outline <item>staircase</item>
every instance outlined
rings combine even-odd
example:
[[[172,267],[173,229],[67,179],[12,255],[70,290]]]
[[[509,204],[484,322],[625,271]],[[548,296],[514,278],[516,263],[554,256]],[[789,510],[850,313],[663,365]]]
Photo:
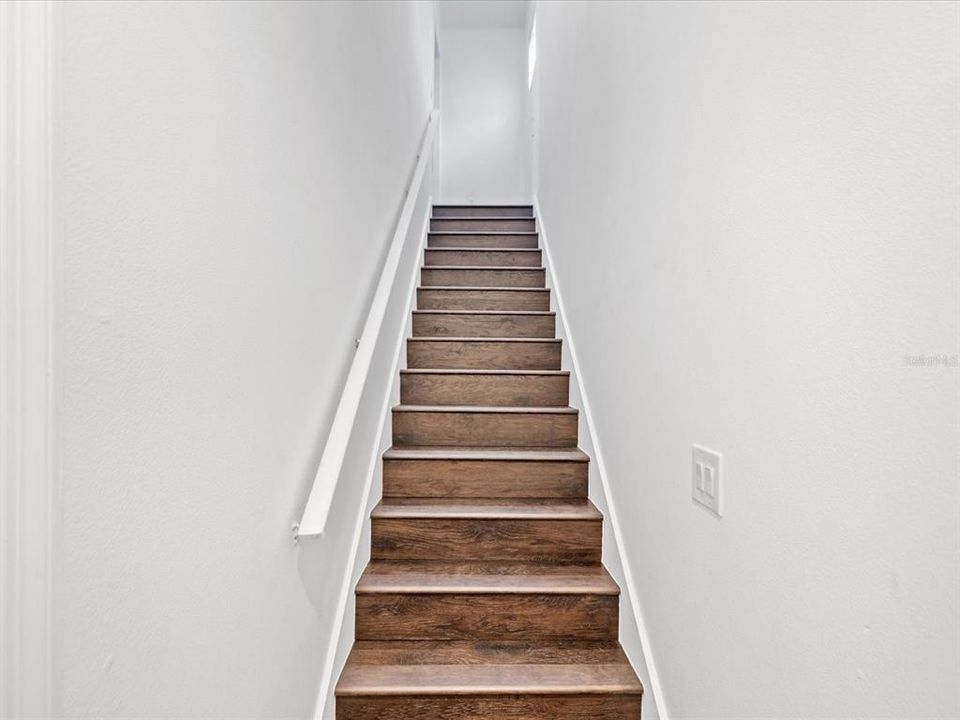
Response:
[[[405,369],[401,373],[401,404],[392,410],[393,445],[383,457],[383,498],[372,512],[372,559],[356,586],[356,640],[336,688],[338,720],[585,719],[640,718],[642,687],[618,642],[619,588],[601,564],[602,516],[587,498],[587,456],[578,449],[578,412],[569,406],[569,374],[561,370],[561,355],[531,206],[464,207],[434,206]]]

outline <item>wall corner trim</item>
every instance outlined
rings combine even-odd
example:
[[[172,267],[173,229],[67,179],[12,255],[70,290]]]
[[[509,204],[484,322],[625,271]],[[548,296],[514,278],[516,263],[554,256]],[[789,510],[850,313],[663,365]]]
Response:
[[[593,451],[592,470],[600,480],[599,485],[607,507],[606,519],[610,524],[623,574],[623,578],[615,578],[623,584],[629,598],[630,610],[636,623],[644,662],[649,676],[645,696],[649,694],[656,708],[660,720],[670,720],[650,642],[650,637],[640,605],[638,593],[620,526],[617,509],[606,468],[600,442],[593,419],[585,382],[579,363],[574,336],[567,317],[560,283],[551,252],[548,236],[538,195],[535,193],[533,202],[548,279],[548,286],[552,288],[559,329],[571,361],[571,378],[579,393],[582,415]]]
[[[59,316],[62,279],[60,272],[60,233],[55,174],[58,89],[58,8],[51,0],[0,2],[0,333],[0,599],[0,718],[46,718],[56,714],[56,611],[60,524],[59,483]]]

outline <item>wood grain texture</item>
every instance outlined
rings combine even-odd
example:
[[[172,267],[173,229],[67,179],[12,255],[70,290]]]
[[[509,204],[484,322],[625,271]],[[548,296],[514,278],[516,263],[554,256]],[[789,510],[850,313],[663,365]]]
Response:
[[[424,663],[382,664],[375,667],[369,663],[351,662],[341,685],[343,695],[363,694],[393,696],[441,693],[478,695],[487,694],[585,694],[610,692],[635,693],[639,690],[636,680],[624,662],[569,663],[565,662],[539,663],[529,662],[499,663],[497,654],[491,660],[483,664]],[[397,641],[398,644],[411,645],[411,642]],[[424,644],[436,645],[425,640]],[[456,640],[450,644],[462,644]]]
[[[553,338],[546,339],[430,338],[412,338],[407,340],[407,367],[412,368],[467,369],[494,369],[555,370],[561,367],[561,341]]]
[[[475,266],[434,266],[421,268],[421,285],[426,286],[507,287],[545,288],[545,273],[544,268]]]
[[[539,247],[538,233],[492,233],[470,232],[429,232],[427,248],[500,248],[535,249]]]
[[[507,594],[572,595],[581,594],[619,596],[619,588],[601,564],[572,565],[514,562],[395,562],[371,562],[358,581],[357,594]]]
[[[476,405],[499,406],[566,406],[569,398],[569,374],[561,371],[422,370],[412,369],[401,372],[400,395],[402,403],[408,405]]]
[[[600,520],[544,520],[495,518],[483,519],[400,519],[378,518],[372,521],[372,560],[428,560],[440,557],[461,561],[478,560],[515,560],[531,562],[574,563],[599,562],[602,527]]]
[[[533,206],[529,205],[465,205],[434,205],[432,215],[437,218],[448,217],[513,217],[530,218],[534,217]]]
[[[520,500],[488,499],[476,499],[461,501],[453,501],[449,499],[409,498],[382,499],[372,512],[370,517],[377,519],[498,519],[525,520],[582,520],[601,521],[602,516],[598,509],[587,499],[538,499],[532,498]]]
[[[616,596],[582,594],[566,595],[544,595],[520,593],[491,595],[440,593],[436,594],[358,594],[356,598],[356,639],[436,640],[441,639],[513,639],[551,641],[567,639],[602,640],[616,639],[618,632],[618,600]]]
[[[410,452],[410,448],[391,448],[385,453],[383,461],[383,497],[494,498],[585,498],[587,494],[588,458],[578,450],[570,453],[564,450],[534,453],[525,450],[503,449],[487,452],[482,448],[450,452],[450,448],[431,448],[422,453]]]
[[[544,718],[568,717],[567,711],[574,708],[588,712],[622,710],[623,706],[607,704],[612,700],[628,698],[634,701],[626,708],[638,713],[642,686],[617,642],[587,642],[566,640],[558,645],[519,641],[357,641],[349,655],[336,694],[345,701],[357,698],[387,701],[389,710],[402,713],[412,708],[420,710],[425,698],[445,699],[440,717],[462,717],[459,713],[473,709],[494,715],[482,715],[477,717],[501,717],[500,712],[550,712],[528,716]],[[634,715],[599,715],[595,717],[639,717]],[[602,701],[580,705],[576,699]],[[490,703],[473,705],[483,699]],[[357,704],[358,711],[367,705]]]
[[[638,720],[640,716],[641,698],[635,695],[560,695],[462,696],[384,697],[362,698],[347,697],[338,702],[337,720],[584,720]]]
[[[571,408],[543,407],[469,407],[447,406],[401,406],[394,407],[392,420],[393,426],[393,444],[398,445],[455,446],[460,445],[515,447],[575,447],[578,439],[577,412]]]
[[[473,287],[419,287],[417,291],[417,306],[419,310],[469,310],[492,311],[496,310],[517,311],[548,311],[550,307],[550,290],[542,288],[495,288]]]
[[[556,644],[528,641],[496,641],[360,641],[355,643],[347,663],[355,667],[367,665],[453,665],[463,668],[465,676],[469,677],[472,665],[492,664],[497,665],[514,665],[535,663],[541,665],[576,665],[593,664],[622,665],[628,661],[618,641],[566,641]]]
[[[542,263],[541,249],[477,249],[455,248],[426,248],[425,253],[424,265],[428,267],[435,266],[491,266],[540,267]]]
[[[372,512],[372,556],[374,560],[433,560],[439,557],[452,561],[511,561],[582,564],[600,562],[602,516],[591,503],[584,501],[478,499],[458,502],[446,499],[409,499],[383,500]]]
[[[532,232],[536,230],[536,222],[534,218],[495,218],[473,217],[460,218],[452,217],[430,218],[430,231],[438,231],[511,232]]]
[[[509,338],[514,337],[551,338],[555,337],[555,314],[550,312],[523,311],[519,312],[503,311],[461,311],[419,310],[413,312],[413,336],[418,337],[476,337]]]
[[[383,456],[383,499],[371,512],[371,560],[356,586],[355,643],[335,690],[339,720],[462,720],[469,717],[526,720],[640,718],[643,688],[618,642],[620,590],[601,563],[603,515],[587,499],[589,458],[576,447],[578,414],[569,403],[569,373],[560,372],[561,354],[531,206],[435,206],[407,348],[407,369],[400,371],[401,404],[392,410],[393,445]]]

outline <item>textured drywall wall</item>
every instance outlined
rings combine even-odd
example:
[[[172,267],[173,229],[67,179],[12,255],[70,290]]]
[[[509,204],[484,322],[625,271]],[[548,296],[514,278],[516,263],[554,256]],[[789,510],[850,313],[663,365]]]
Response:
[[[290,523],[299,518],[395,222],[432,103],[433,13],[432,3],[269,2],[233,3],[66,2],[61,6],[63,259],[63,558],[59,712],[68,717],[307,717],[312,713],[362,482],[342,482],[325,537],[293,546]]]
[[[960,303],[960,9],[956,3],[543,3],[537,7],[538,195],[593,411],[671,718],[923,718],[960,716],[960,498],[958,494],[958,342]],[[725,516],[719,520],[691,502],[691,446],[696,442],[725,454]],[[904,356],[945,356],[946,365],[910,366]]]
[[[526,117],[527,79],[526,73],[527,47],[523,28],[482,27],[478,28],[447,27],[442,29],[440,40],[441,91],[440,96],[442,108],[440,150],[441,199],[447,203],[522,203],[530,201],[530,147]]]

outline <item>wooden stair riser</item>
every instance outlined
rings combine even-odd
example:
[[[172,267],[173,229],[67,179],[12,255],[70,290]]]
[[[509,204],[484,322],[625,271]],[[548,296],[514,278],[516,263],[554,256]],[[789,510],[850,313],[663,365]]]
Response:
[[[542,255],[540,249],[493,249],[429,248],[425,250],[424,266],[464,266],[473,267],[482,266],[511,267],[542,267]]]
[[[578,439],[577,413],[512,413],[457,411],[445,412],[410,410],[395,410],[393,414],[393,443],[399,446],[455,446],[492,447],[575,447]]]
[[[385,459],[383,469],[383,497],[513,498],[586,498],[588,483],[588,464],[584,462],[518,461],[496,460],[425,460]]]
[[[448,217],[516,218],[533,218],[533,207],[529,205],[507,206],[491,206],[469,205],[465,206],[449,205],[435,205],[432,212],[432,216],[437,218]]]
[[[429,560],[443,557],[450,561],[513,561],[559,563],[591,563],[600,562],[603,523],[599,520],[466,519],[374,518],[372,523],[372,559],[377,560]]]
[[[413,336],[418,337],[444,337],[539,338],[555,338],[555,315],[551,313],[538,314],[534,313],[488,313],[474,312],[446,313],[439,311],[414,311],[413,322]]]
[[[619,596],[580,594],[565,595],[545,594],[486,594],[464,593],[406,594],[375,593],[356,595],[356,640],[529,640],[548,642],[566,640],[614,640],[618,637]]]
[[[505,269],[483,268],[454,268],[424,267],[421,271],[421,286],[506,287],[545,288],[545,270],[541,268],[513,268]]]
[[[430,218],[430,231],[437,232],[450,231],[473,232],[536,232],[536,222],[534,218],[484,218],[480,217],[468,218]]]
[[[535,249],[539,247],[538,235],[534,233],[437,233],[430,232],[428,236],[428,248],[468,248],[481,249],[485,248],[518,249]]]
[[[542,374],[426,373],[413,373],[403,372],[401,376],[401,402],[406,405],[476,405],[499,406],[567,406],[569,399],[569,374]]]
[[[493,289],[452,288],[417,288],[417,307],[421,310],[467,310],[490,311],[494,310],[515,311],[548,311],[550,307],[550,291],[533,288]]]
[[[443,697],[389,697],[345,698],[337,700],[337,720],[489,720],[493,718],[500,720],[635,720],[640,718],[641,696],[608,694],[477,696],[456,694]]]
[[[559,370],[561,366],[561,341],[548,339],[519,341],[442,339],[407,339],[407,368],[534,370]]]

